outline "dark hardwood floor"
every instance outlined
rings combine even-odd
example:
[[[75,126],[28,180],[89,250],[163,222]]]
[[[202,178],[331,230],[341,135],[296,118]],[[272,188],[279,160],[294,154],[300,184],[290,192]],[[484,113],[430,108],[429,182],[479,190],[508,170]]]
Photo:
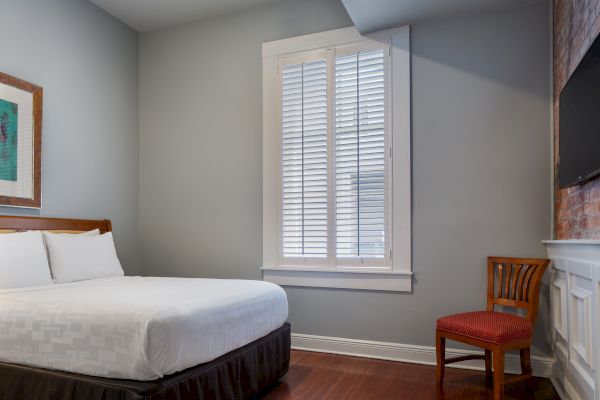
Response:
[[[493,395],[491,385],[485,386],[485,377],[483,372],[451,368],[447,368],[443,390],[438,390],[435,380],[435,367],[422,365],[301,351],[292,351],[292,360],[290,370],[280,383],[263,396],[262,400],[379,400],[478,399],[492,399]],[[552,385],[548,379],[534,378],[529,382],[506,386],[504,399],[509,400],[517,399],[530,400],[555,399],[560,400]]]

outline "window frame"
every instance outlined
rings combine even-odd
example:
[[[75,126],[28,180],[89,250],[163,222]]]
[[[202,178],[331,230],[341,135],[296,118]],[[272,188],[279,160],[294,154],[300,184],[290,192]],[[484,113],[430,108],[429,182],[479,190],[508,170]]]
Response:
[[[263,44],[263,264],[261,268],[264,280],[283,285],[400,291],[412,291],[411,252],[411,224],[410,93],[410,28],[406,26],[361,37],[356,28],[352,27],[271,42]],[[348,261],[340,263],[336,255],[335,208],[335,163],[328,162],[328,257],[319,259],[305,258],[288,259],[283,257],[283,219],[281,207],[283,193],[281,172],[283,159],[281,153],[282,92],[281,79],[282,66],[319,59],[327,59],[328,81],[327,109],[334,115],[328,115],[328,161],[335,160],[335,67],[336,55],[340,56],[369,48],[387,49],[385,60],[386,85],[385,90],[385,107],[386,151],[390,151],[392,157],[385,156],[386,167],[385,204],[386,208],[385,235],[386,247],[382,266],[365,266],[361,257],[341,259]]]

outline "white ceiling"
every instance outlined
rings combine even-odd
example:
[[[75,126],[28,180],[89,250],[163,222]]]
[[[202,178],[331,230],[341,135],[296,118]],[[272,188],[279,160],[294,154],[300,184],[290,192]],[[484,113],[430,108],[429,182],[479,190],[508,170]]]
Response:
[[[418,23],[436,19],[480,12],[529,4],[540,0],[341,0],[357,28],[362,33],[372,32],[392,27]]]
[[[143,32],[184,22],[193,21],[251,8],[260,5],[277,2],[282,0],[89,0],[138,31]]]

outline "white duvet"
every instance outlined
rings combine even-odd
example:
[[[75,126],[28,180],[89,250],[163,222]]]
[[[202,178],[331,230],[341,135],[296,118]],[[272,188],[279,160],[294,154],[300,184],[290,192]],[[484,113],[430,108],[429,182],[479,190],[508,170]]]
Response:
[[[142,380],[153,380],[214,359],[228,352],[245,345],[279,328],[287,320],[288,308],[286,294],[279,286],[261,281],[140,277],[118,277],[22,289],[0,290],[0,361],[60,370],[102,377]]]

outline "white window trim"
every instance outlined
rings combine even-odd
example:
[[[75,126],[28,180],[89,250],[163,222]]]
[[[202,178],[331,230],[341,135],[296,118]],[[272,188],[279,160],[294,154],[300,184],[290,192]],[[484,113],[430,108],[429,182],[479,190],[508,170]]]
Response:
[[[262,268],[264,280],[282,285],[394,291],[412,291],[411,250],[411,179],[410,42],[410,30],[407,26],[363,36],[353,27],[346,28],[266,43],[262,45],[263,65],[263,263]],[[280,164],[281,135],[278,112],[280,108],[279,99],[278,69],[280,58],[296,53],[342,46],[364,41],[369,40],[390,45],[391,61],[391,103],[388,109],[389,113],[392,160],[391,171],[391,218],[390,241],[392,254],[391,267],[359,267],[283,266],[278,264],[281,177]]]

